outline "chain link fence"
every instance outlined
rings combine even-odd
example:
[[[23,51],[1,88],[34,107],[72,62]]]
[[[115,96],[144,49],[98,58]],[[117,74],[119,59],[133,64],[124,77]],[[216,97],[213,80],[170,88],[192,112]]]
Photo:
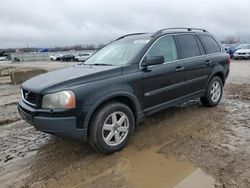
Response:
[[[18,61],[22,62],[31,61],[48,61],[50,60],[50,56],[58,54],[72,54],[76,56],[76,55],[80,54],[89,53],[93,54],[96,51],[94,50],[87,50],[85,51],[75,51],[55,52],[43,52],[37,53],[29,52],[25,52],[11,53],[10,55],[11,61]]]

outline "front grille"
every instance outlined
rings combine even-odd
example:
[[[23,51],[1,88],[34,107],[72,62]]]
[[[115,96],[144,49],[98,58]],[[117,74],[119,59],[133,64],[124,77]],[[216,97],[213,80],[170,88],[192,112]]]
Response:
[[[246,53],[237,53],[240,55],[246,55]]]
[[[38,104],[38,94],[28,91],[23,89],[22,92],[22,97],[25,102],[33,106],[37,106]]]

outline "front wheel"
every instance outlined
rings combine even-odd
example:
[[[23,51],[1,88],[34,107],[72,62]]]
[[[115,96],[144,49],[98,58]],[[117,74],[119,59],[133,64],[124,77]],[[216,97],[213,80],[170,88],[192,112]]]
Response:
[[[134,130],[135,121],[133,113],[130,108],[126,105],[122,103],[118,102],[110,102],[98,109],[94,115],[91,122],[90,127],[89,138],[89,142],[93,148],[100,152],[109,154],[122,149],[127,145],[128,141]]]
[[[209,83],[204,97],[201,97],[201,101],[203,105],[212,107],[218,105],[222,97],[223,91],[223,83],[220,77],[216,76],[214,77],[213,77]]]

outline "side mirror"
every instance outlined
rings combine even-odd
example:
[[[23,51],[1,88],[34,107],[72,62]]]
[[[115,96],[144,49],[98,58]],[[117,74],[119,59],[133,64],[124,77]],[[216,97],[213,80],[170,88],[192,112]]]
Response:
[[[149,58],[145,57],[144,60],[143,60],[141,65],[142,67],[146,67],[152,65],[156,65],[165,63],[164,62],[164,56],[153,56]]]

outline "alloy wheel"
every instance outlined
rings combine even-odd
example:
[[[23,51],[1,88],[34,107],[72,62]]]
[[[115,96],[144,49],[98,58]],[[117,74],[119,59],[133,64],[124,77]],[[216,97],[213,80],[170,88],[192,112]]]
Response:
[[[105,143],[110,146],[116,146],[122,143],[126,138],[128,134],[129,130],[129,120],[126,114],[122,112],[118,111],[117,112],[113,112],[105,121],[102,130],[102,137]]]
[[[220,99],[221,95],[221,86],[219,82],[218,81],[214,81],[211,88],[210,92],[211,100],[215,103]]]

